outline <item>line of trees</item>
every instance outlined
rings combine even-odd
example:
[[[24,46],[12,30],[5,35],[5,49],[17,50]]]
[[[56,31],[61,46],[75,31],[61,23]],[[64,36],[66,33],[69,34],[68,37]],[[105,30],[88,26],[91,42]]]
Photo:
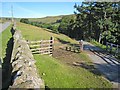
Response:
[[[104,44],[108,41],[108,42],[120,44],[120,20],[120,2],[82,2],[82,4],[80,5],[75,4],[74,7],[76,11],[75,12],[75,17],[74,15],[70,16],[64,16],[61,21],[60,25],[58,29],[58,31],[71,37],[71,38],[87,40],[95,39],[95,40]]]

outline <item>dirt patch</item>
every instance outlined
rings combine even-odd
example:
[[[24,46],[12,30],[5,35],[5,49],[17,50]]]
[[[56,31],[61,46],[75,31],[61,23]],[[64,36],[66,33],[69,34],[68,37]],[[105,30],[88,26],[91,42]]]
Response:
[[[58,48],[60,49],[55,49],[53,52],[53,57],[56,58],[61,61],[67,64],[71,64],[72,66],[73,62],[80,62],[84,61],[80,59],[77,53],[71,52],[72,51],[67,51],[63,48]]]
[[[88,62],[85,60],[84,60],[80,57],[80,53],[70,52],[72,51],[66,51],[65,47],[60,48],[62,47],[54,49],[53,53],[53,57],[56,58],[56,59],[61,61],[61,62],[71,66],[74,67],[78,68],[81,67],[88,70],[89,71],[97,75],[101,75],[99,71],[95,68],[93,63],[92,62]],[[91,54],[93,54],[92,52]]]

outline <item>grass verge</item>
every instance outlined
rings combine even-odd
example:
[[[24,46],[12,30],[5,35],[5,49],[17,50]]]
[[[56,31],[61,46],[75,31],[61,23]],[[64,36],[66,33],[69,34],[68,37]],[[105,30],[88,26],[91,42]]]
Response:
[[[7,44],[9,40],[12,36],[11,31],[10,32],[12,25],[9,26],[9,27],[0,34],[0,42],[1,40],[0,44],[1,42],[0,53],[1,53],[0,57],[4,58],[6,56],[6,52]]]

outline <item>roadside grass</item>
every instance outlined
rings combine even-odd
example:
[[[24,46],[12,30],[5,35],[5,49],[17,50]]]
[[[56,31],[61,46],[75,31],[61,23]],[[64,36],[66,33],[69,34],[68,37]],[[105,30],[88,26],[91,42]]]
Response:
[[[96,46],[104,50],[106,50],[106,46],[102,44],[101,44],[98,42],[94,40],[92,40],[89,42]]]
[[[34,57],[36,61],[36,65],[38,69],[38,71],[40,75],[44,80],[47,87],[52,88],[85,88],[110,88],[113,86],[110,83],[100,76],[98,76],[90,72],[85,69],[80,67],[78,68],[72,67],[66,64],[65,64],[59,60],[54,58],[47,55],[34,55]],[[61,39],[60,40],[71,43],[72,44],[77,44],[78,42],[70,38],[65,35],[61,34],[57,34],[49,32],[41,28],[26,24],[22,23],[17,23],[17,29],[20,30],[21,30],[23,37],[27,40],[37,40],[46,39],[50,39],[51,35],[52,36],[56,39],[55,40]],[[81,53],[79,57],[87,62],[89,62],[89,60],[86,54],[85,53]]]
[[[6,54],[6,52],[7,44],[9,40],[12,36],[11,31],[10,32],[12,25],[9,26],[9,27],[0,34],[0,45],[1,43],[0,52],[1,53],[0,57],[5,58]]]

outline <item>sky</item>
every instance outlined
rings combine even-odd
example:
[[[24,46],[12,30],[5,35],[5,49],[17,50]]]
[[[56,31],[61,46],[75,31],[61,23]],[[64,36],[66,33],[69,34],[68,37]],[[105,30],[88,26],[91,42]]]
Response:
[[[12,16],[11,13],[11,6],[13,6],[13,15],[14,17],[19,18],[39,18],[48,16],[52,16],[65,15],[74,14],[75,9],[74,8],[75,3],[79,5],[82,3],[80,2],[4,2],[0,3],[1,6],[2,4],[2,12],[1,11],[0,9],[0,13],[1,13],[3,14],[0,14],[1,15],[0,17],[10,17]]]

